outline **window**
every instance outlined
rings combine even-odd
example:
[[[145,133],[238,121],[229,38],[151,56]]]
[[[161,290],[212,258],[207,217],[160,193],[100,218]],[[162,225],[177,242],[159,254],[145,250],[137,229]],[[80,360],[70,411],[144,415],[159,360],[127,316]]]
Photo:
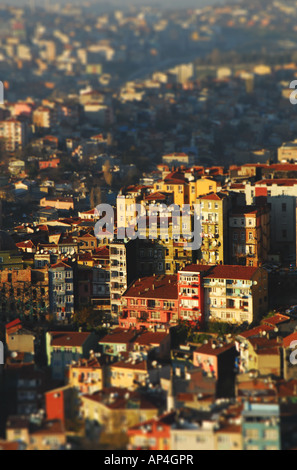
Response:
[[[286,203],[282,203],[282,212],[286,212]]]
[[[247,429],[245,434],[248,439],[257,440],[259,438],[259,434],[258,429]]]
[[[273,429],[268,429],[270,430],[265,431],[265,439],[268,441],[274,441],[278,439],[278,431]]]

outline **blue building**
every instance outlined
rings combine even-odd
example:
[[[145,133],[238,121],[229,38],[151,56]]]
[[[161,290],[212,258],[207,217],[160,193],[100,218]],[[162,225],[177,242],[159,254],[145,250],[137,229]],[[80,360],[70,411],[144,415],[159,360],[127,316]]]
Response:
[[[243,450],[281,450],[280,407],[278,404],[264,403],[253,403],[245,402],[242,416]]]

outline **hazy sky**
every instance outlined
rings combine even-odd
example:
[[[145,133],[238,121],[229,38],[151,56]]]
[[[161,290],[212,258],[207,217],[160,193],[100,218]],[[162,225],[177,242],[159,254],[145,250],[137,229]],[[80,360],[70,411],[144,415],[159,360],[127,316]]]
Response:
[[[99,5],[115,5],[115,7],[119,8],[122,6],[133,5],[131,4],[140,5],[157,5],[163,8],[190,7],[194,7],[199,8],[203,6],[216,4],[225,3],[224,0],[96,0],[98,1],[91,0],[93,3],[97,3]],[[47,0],[47,2],[51,4],[61,4],[72,3],[77,5],[84,4],[83,0]],[[29,4],[30,0],[0,0],[0,4],[13,5],[24,5]],[[35,0],[36,5],[42,6],[46,1],[46,0]]]

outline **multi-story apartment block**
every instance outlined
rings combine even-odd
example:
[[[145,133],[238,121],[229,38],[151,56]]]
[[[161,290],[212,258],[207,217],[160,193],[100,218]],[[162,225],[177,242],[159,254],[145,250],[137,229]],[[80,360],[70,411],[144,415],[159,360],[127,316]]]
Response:
[[[184,266],[197,260],[197,250],[192,249],[190,244],[194,242],[194,234],[196,237],[199,235],[194,233],[194,215],[192,210],[184,214],[180,213],[180,218],[177,223],[171,212],[165,209],[158,214],[152,210],[148,212],[148,216],[146,219],[147,224],[144,229],[138,227],[139,232],[144,239],[150,241],[152,245],[149,249],[150,257],[158,260],[155,273],[160,274],[163,272],[166,274],[175,274]],[[139,246],[142,247],[141,243],[144,240],[139,240]]]
[[[258,266],[267,261],[270,248],[270,208],[267,204],[259,207],[253,206],[238,207],[231,212],[229,219],[230,263],[249,266]]]
[[[121,191],[117,197],[116,208],[117,206],[117,227],[125,227],[129,226],[132,221],[134,220],[137,215],[135,204],[141,204],[143,192],[143,187],[134,186]]]
[[[4,121],[0,121],[0,138],[4,143],[4,147],[7,152],[15,152],[22,149],[27,144],[28,140],[28,133],[26,123],[15,119],[8,119]]]
[[[92,293],[91,302],[94,309],[99,312],[105,313],[110,312],[110,266],[99,265],[95,265],[92,269]]]
[[[226,265],[222,266],[213,266],[203,279],[204,293],[205,321],[222,321],[234,323],[241,323],[246,322],[251,323],[259,318],[267,312],[268,304],[268,276],[266,271],[262,268],[231,266]]]
[[[69,321],[74,313],[74,279],[72,267],[61,261],[59,261],[49,268],[49,285],[50,307],[50,312],[57,321]]]
[[[296,256],[296,211],[297,189],[297,179],[282,179],[264,179],[253,184],[247,183],[244,188],[247,205],[260,204],[267,202],[271,208],[271,253],[281,253],[284,259],[290,256]]]
[[[50,108],[44,107],[38,107],[33,113],[33,123],[37,128],[46,129],[50,129],[52,126],[54,122],[53,117],[53,112]]]
[[[280,405],[272,403],[253,403],[245,402],[242,414],[242,418],[243,450],[281,450],[281,430],[280,426],[281,416]]]
[[[186,321],[191,321],[203,324],[204,320],[204,297],[203,274],[209,270],[209,266],[200,265],[198,271],[197,265],[192,264],[186,267],[181,271],[178,272],[178,287],[179,309],[179,319]]]
[[[235,323],[239,323],[246,322],[250,323],[267,311],[268,301],[268,284],[267,273],[264,269],[258,268],[223,265],[206,266],[208,265],[190,265],[183,269],[179,274],[179,318],[186,320],[203,322],[214,321],[221,321]]]
[[[178,317],[178,302],[177,279],[177,275],[164,275],[160,276],[153,276],[137,280],[129,287],[122,297],[122,312],[119,323],[122,328],[133,327],[138,329],[143,326],[148,328],[155,327],[167,328],[177,323]]]
[[[135,240],[131,240],[127,242],[121,241],[112,242],[110,245],[110,292],[111,314],[116,321],[120,313],[121,309],[121,296],[126,290],[128,286],[135,277],[136,272],[135,253]]]
[[[202,227],[202,237],[201,256],[203,261],[207,264],[214,264],[218,263],[225,264],[228,258],[228,212],[232,198],[226,193],[219,192],[221,193],[212,193],[208,195],[202,196],[197,199],[198,213],[200,215]]]

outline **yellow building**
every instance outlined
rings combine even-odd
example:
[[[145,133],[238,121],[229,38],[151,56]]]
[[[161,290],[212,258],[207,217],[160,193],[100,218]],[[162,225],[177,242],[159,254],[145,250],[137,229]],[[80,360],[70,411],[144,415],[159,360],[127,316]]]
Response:
[[[76,363],[70,365],[68,373],[68,384],[74,387],[82,393],[94,393],[100,390],[104,387],[104,369],[96,357],[92,357],[89,359],[81,359]]]
[[[168,226],[164,221],[166,217],[157,217],[155,220],[151,218],[151,223],[149,223],[149,217],[146,218],[146,228],[143,230],[139,228],[140,233],[147,239],[153,239],[157,241],[160,254],[160,263],[164,262],[164,274],[175,274],[186,265],[195,261],[197,254],[195,250],[190,249],[187,247],[188,243],[186,237],[191,235],[193,232],[193,214],[184,217],[180,216],[179,225],[174,226],[175,220],[170,216],[173,214],[168,214]],[[175,237],[175,233],[180,236]]]
[[[164,179],[159,181],[154,184],[154,191],[157,192],[161,191],[162,192],[173,193],[174,197],[173,203],[182,206],[185,204],[189,204],[189,193],[188,182],[185,178],[184,172],[180,171],[173,171],[167,175]]]
[[[126,432],[128,428],[132,427],[139,423],[152,419],[158,415],[158,406],[150,401],[138,392],[134,391],[130,391],[126,388],[108,388],[91,395],[83,395],[81,398],[81,415],[86,422],[91,423],[96,423],[102,427],[106,433],[115,433]]]
[[[113,387],[122,387],[135,390],[140,386],[146,384],[146,380],[149,376],[148,372],[147,361],[143,360],[133,360],[132,357],[126,361],[121,361],[114,363],[107,367],[107,385]]]
[[[201,218],[202,232],[201,261],[207,264],[226,264],[228,257],[228,218],[229,198],[227,193],[212,193],[204,196],[200,196],[197,200],[197,211]]]
[[[197,179],[193,173],[188,173],[178,170],[179,171],[174,171],[168,174],[161,180],[154,184],[154,191],[158,191],[170,193],[173,193],[174,204],[182,205],[189,204],[193,207],[198,197],[214,192],[215,193],[221,189],[221,184],[211,178],[203,177]]]
[[[135,205],[140,203],[139,197],[131,194],[125,195],[120,194],[117,198],[117,227],[127,227],[135,219],[137,215],[137,211],[135,209]]]
[[[221,183],[218,182],[210,178],[203,178],[199,179],[195,182],[196,190],[196,198],[205,195],[212,193],[217,193],[221,188]]]
[[[241,266],[217,265],[209,268],[210,269],[203,278],[205,318],[208,321],[220,321],[238,324],[245,322],[251,323],[260,319],[262,315],[266,313],[268,308],[268,278],[267,271],[261,268]]]
[[[242,429],[240,425],[226,424],[219,429],[215,434],[216,442],[216,450],[235,450],[239,451],[242,450]]]

